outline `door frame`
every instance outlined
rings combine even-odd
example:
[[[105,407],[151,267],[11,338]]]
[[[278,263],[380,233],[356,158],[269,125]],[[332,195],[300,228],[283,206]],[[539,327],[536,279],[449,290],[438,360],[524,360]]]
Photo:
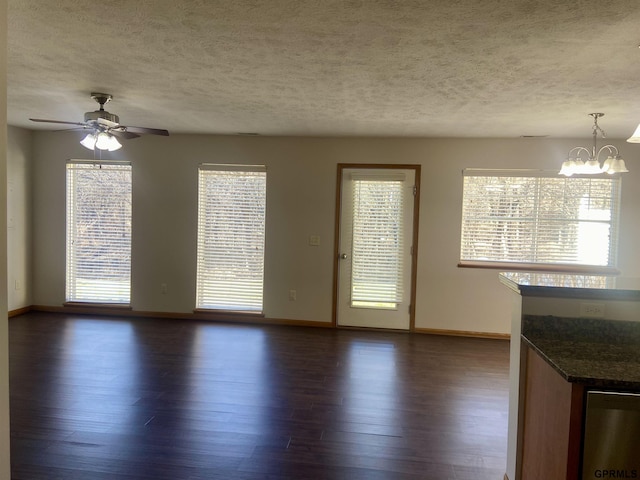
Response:
[[[334,270],[333,281],[332,324],[334,328],[359,328],[339,326],[337,322],[339,278],[339,264],[341,229],[342,197],[342,185],[344,169],[396,169],[413,170],[415,175],[415,190],[413,210],[413,225],[412,240],[410,305],[409,311],[410,321],[409,332],[415,331],[415,315],[418,247],[420,194],[421,170],[421,165],[417,164],[357,164],[337,163],[335,228],[333,266]]]

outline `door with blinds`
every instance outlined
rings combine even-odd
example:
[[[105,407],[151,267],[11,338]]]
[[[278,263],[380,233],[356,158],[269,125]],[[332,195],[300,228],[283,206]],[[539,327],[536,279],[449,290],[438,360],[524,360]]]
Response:
[[[340,182],[339,200],[340,210],[337,259],[337,289],[336,314],[338,326],[348,326],[408,330],[412,327],[415,266],[414,231],[417,232],[416,217],[418,187],[416,183],[420,167],[404,168],[345,168],[339,166]]]

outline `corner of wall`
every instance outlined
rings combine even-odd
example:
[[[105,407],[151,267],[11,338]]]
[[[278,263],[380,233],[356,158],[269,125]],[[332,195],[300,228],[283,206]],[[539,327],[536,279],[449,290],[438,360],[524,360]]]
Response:
[[[9,254],[7,260],[7,298],[9,311],[28,307],[32,302],[31,294],[32,274],[31,254],[32,244],[32,230],[31,225],[32,213],[31,190],[32,140],[32,133],[25,129],[9,126],[7,132],[6,171],[7,179],[7,250]]]

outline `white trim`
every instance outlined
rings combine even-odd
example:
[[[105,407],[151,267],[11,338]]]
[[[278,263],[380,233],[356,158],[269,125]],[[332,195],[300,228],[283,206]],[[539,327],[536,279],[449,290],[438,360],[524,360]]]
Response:
[[[68,165],[103,165],[101,164],[108,165],[117,165],[130,166],[132,162],[123,160],[92,160],[72,159],[68,159],[66,163]]]
[[[258,172],[266,172],[267,170],[266,165],[255,165],[233,164],[216,164],[202,163],[197,167],[201,170],[214,171],[235,171]]]
[[[462,176],[483,177],[525,177],[548,178],[559,178],[563,179],[568,177],[559,174],[559,172],[554,170],[530,169],[495,169],[473,168],[466,168],[462,170]],[[610,179],[620,176],[619,174],[613,175],[602,173],[603,174],[587,175],[574,175],[570,178],[599,178]]]
[[[600,275],[618,275],[621,273],[616,267],[587,265],[577,264],[543,264],[489,261],[481,261],[461,260],[458,264],[458,268],[477,268],[494,269],[506,271],[519,271],[542,272],[565,273]]]
[[[398,181],[402,182],[406,181],[406,174],[401,172],[365,172],[355,171],[350,173],[350,179],[356,181]]]

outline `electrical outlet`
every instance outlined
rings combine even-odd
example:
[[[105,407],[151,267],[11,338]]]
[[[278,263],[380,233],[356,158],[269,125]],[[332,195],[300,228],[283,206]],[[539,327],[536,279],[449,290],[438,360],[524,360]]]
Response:
[[[604,318],[605,312],[605,305],[602,303],[580,303],[580,316],[590,318]]]
[[[294,289],[290,290],[289,291],[289,300],[292,301],[296,301],[297,297],[297,293],[296,290],[292,290]]]
[[[166,283],[162,283],[160,287],[162,295],[163,294],[167,294],[168,288]]]

